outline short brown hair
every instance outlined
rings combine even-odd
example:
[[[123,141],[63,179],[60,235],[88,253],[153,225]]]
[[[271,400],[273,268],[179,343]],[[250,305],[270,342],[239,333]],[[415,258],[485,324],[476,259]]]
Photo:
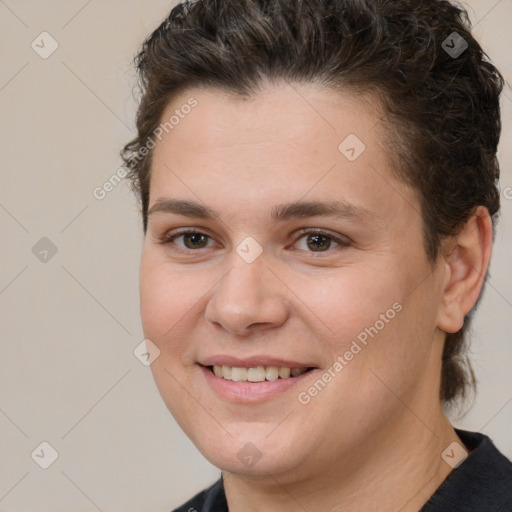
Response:
[[[499,166],[496,156],[501,129],[499,98],[503,87],[503,79],[471,34],[467,11],[445,0],[214,0],[198,0],[181,2],[144,42],[135,60],[142,92],[137,118],[137,135],[121,152],[131,183],[141,202],[144,232],[147,228],[151,159],[152,151],[140,153],[160,123],[163,111],[174,96],[194,86],[219,88],[245,96],[255,94],[264,79],[322,84],[334,90],[348,88],[377,93],[382,100],[394,135],[394,163],[399,177],[419,191],[424,227],[425,250],[431,262],[436,262],[442,239],[457,234],[479,204],[487,208],[495,224],[499,208]],[[474,388],[475,380],[465,349],[466,335],[470,319],[469,313],[460,332],[447,334],[443,354],[440,398],[447,406]]]

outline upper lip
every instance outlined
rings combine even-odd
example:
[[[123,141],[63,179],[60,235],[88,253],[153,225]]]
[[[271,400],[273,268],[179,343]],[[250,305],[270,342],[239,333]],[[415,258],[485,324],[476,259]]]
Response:
[[[266,367],[269,366],[296,368],[312,368],[315,366],[308,363],[263,355],[256,355],[242,358],[226,355],[217,355],[205,358],[199,361],[200,364],[204,366],[215,366],[213,365],[246,368],[254,368],[260,366]]]

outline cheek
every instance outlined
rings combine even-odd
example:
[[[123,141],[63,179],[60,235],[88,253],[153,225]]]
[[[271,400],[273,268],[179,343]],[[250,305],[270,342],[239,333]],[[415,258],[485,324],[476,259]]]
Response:
[[[433,345],[435,326],[435,296],[427,283],[423,284],[416,288],[408,281],[401,286],[394,286],[390,283],[378,292],[374,287],[359,296],[363,313],[348,304],[347,314],[356,319],[353,325],[358,325],[357,333],[350,326],[346,331],[348,335],[345,340],[355,340],[362,350],[354,357],[346,377],[351,377],[349,385],[357,385],[359,398],[373,408],[377,406],[382,411],[400,404],[398,397],[408,403],[420,389],[425,378],[431,380],[429,370],[435,363],[436,354]],[[344,328],[340,319],[340,330]]]
[[[315,279],[305,278],[296,281],[297,295],[302,298],[309,309],[317,315],[324,325],[330,338],[337,340],[332,347],[337,354],[346,349],[346,345],[359,338],[362,342],[369,337],[368,330],[372,333],[388,330],[399,314],[398,310],[405,295],[405,285],[403,276],[389,269],[385,273],[382,268],[367,267],[363,269],[354,267],[336,269],[336,274],[332,272],[324,277]]]
[[[200,282],[202,274],[194,273],[173,267],[147,250],[143,253],[140,270],[140,312],[145,336],[155,342],[162,351],[165,345],[165,350],[176,352],[181,350],[182,345],[176,335],[194,314],[194,309],[201,297],[204,288]],[[171,339],[173,343],[166,343]]]
[[[414,286],[415,279],[401,271],[398,265],[367,266],[363,269],[353,267],[338,270],[335,279],[302,279],[296,288],[298,296],[307,298],[304,302],[322,322],[314,322],[318,326],[317,335],[323,335],[324,346],[328,347],[332,359],[337,360],[341,356],[343,369],[338,371],[333,389],[338,388],[338,395],[357,388],[359,397],[366,396],[368,403],[374,405],[373,397],[388,396],[388,391],[371,370],[400,393],[406,388],[416,370],[420,373],[427,362],[430,346],[432,315],[420,305],[427,299],[421,287],[414,292],[413,296],[408,295]]]
[[[192,361],[193,357],[188,355],[188,326],[193,321],[194,307],[201,295],[199,284],[194,281],[194,276],[182,271],[178,271],[170,265],[150,249],[145,248],[142,255],[139,275],[140,293],[140,310],[143,329],[145,338],[150,340],[160,349],[160,354],[151,365],[152,374],[161,396],[167,407],[184,430],[186,428],[187,410],[191,407],[187,402],[187,394],[182,392],[187,368],[187,361]]]

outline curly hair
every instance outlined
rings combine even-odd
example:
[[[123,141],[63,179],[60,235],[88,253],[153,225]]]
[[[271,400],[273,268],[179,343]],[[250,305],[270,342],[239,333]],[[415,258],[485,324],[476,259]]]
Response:
[[[140,201],[145,234],[147,225],[153,139],[165,108],[176,95],[194,86],[219,88],[244,96],[255,95],[265,79],[318,84],[336,91],[346,89],[377,94],[384,105],[388,130],[389,157],[399,178],[419,192],[426,254],[434,265],[443,239],[457,234],[479,205],[487,207],[495,226],[500,206],[498,183],[499,167],[496,154],[501,131],[499,98],[503,87],[503,79],[472,35],[468,14],[463,8],[443,0],[198,0],[181,2],[144,42],[135,60],[140,82],[141,98],[137,114],[137,136],[120,151],[132,186]],[[472,315],[470,311],[459,332],[446,334],[442,364],[440,398],[447,407],[468,396],[468,392],[475,389],[475,379],[467,354],[467,332]]]

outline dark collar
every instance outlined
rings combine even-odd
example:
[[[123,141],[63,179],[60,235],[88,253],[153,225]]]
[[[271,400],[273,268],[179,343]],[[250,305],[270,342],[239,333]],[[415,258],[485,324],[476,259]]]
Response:
[[[512,512],[512,463],[496,449],[490,438],[482,434],[455,429],[456,433],[470,452],[468,456],[461,465],[452,471],[434,494],[422,508],[420,512]],[[173,512],[229,512],[224,489],[222,476],[214,485],[200,493]]]
[[[454,429],[470,452],[468,456],[461,465],[453,470],[421,510],[421,512],[467,512],[512,512],[512,463],[496,449],[490,438],[480,433],[466,431]]]

